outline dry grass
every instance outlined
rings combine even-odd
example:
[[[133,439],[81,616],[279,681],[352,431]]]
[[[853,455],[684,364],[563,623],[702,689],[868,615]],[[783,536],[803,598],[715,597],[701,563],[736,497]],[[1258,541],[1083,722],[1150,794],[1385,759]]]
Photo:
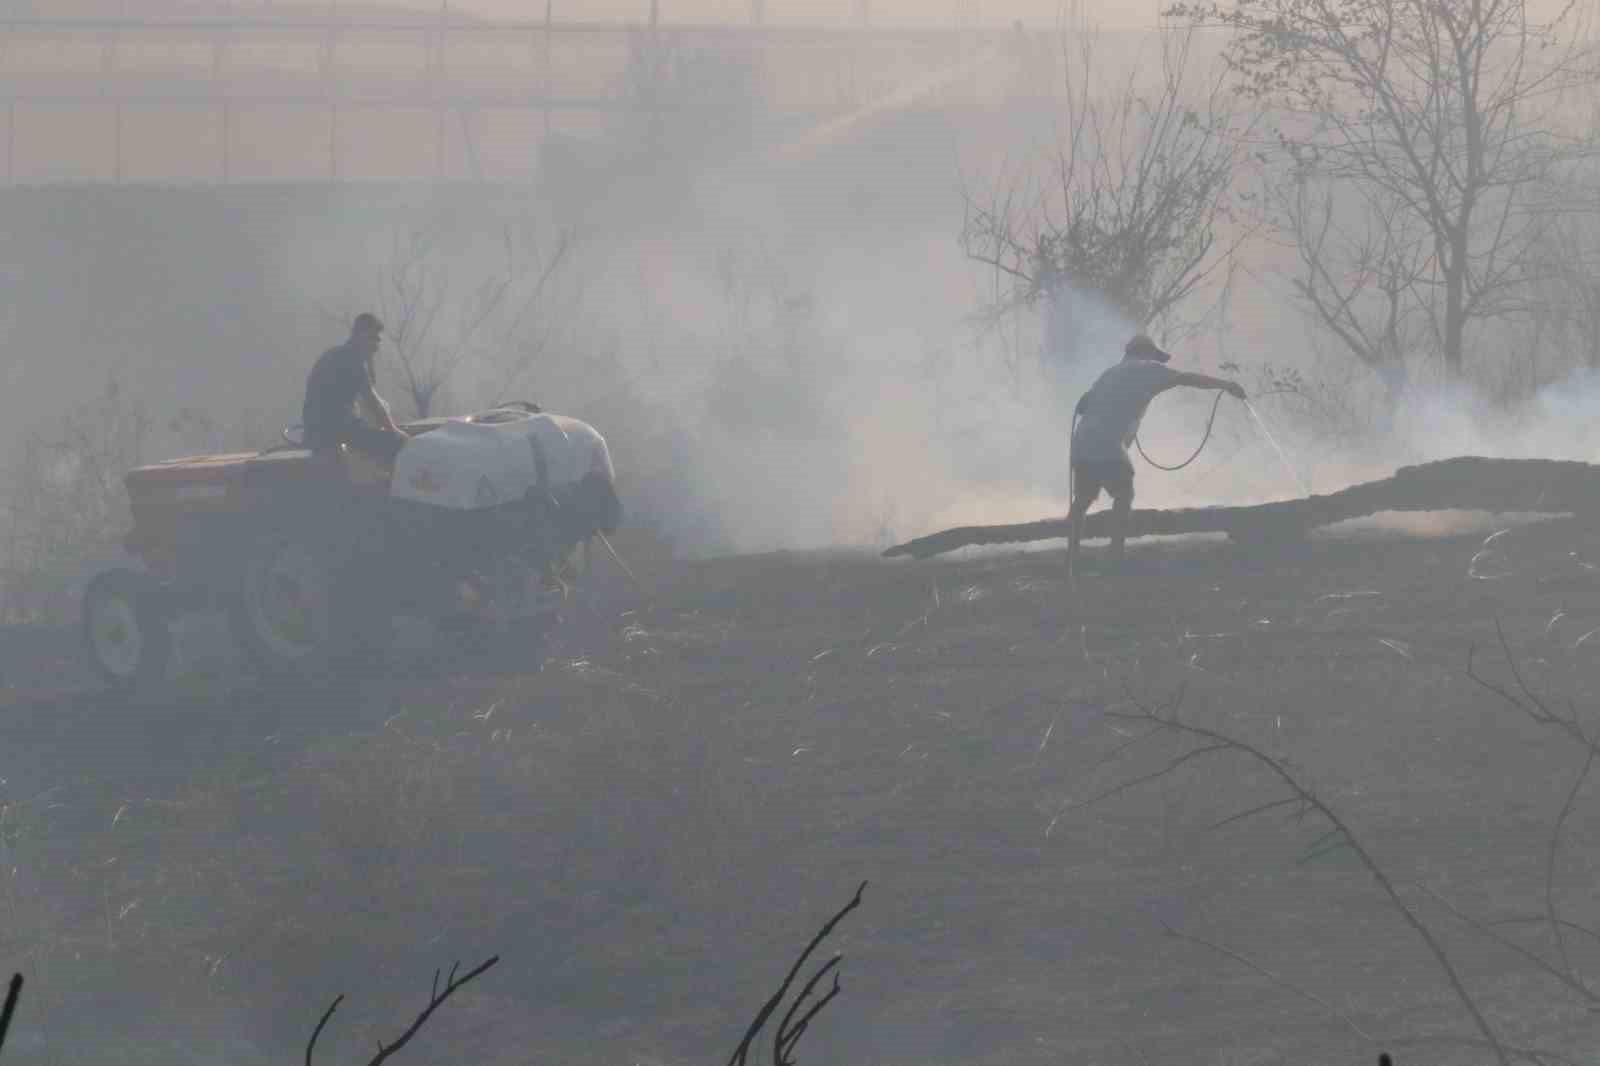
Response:
[[[780,966],[851,883],[872,879],[871,902],[839,935],[851,967],[844,998],[806,1039],[802,1059],[970,1062],[1362,1062],[1370,1050],[1327,1010],[1212,949],[1164,934],[1162,923],[1248,958],[1333,1005],[1379,1039],[1472,1033],[1431,963],[1346,854],[1296,862],[1318,833],[1288,820],[1207,827],[1273,795],[1259,769],[1201,765],[1087,808],[1081,802],[1171,756],[1170,749],[1124,752],[1111,711],[1184,691],[1184,712],[1285,757],[1361,834],[1398,882],[1423,884],[1477,917],[1542,912],[1547,833],[1577,770],[1571,748],[1508,710],[1464,676],[1468,645],[1491,645],[1500,618],[1537,687],[1592,694],[1597,546],[1570,523],[1526,527],[1493,543],[1506,578],[1469,578],[1482,536],[1423,541],[1354,533],[1282,559],[1247,559],[1216,545],[1147,545],[1133,574],[1066,585],[1056,552],[892,566],[849,554],[769,556],[689,564],[643,559],[635,569],[654,595],[603,629],[559,640],[543,673],[435,673],[366,681],[357,690],[286,703],[211,685],[193,707],[139,713],[72,695],[12,702],[0,717],[0,745],[29,759],[7,766],[11,928],[0,962],[40,960],[33,1041],[6,1048],[18,1062],[109,1061],[117,1034],[162,1052],[226,1035],[264,1058],[291,1054],[334,992],[354,994],[317,1053],[332,1062],[358,1054],[416,1004],[416,975],[450,959],[498,952],[506,961],[472,994],[430,1022],[427,1047],[482,1063],[700,1061],[732,1046]],[[1426,915],[1506,1041],[1583,1051],[1594,1045],[1595,1018],[1520,959],[1434,908]],[[1579,801],[1567,825],[1556,890],[1575,920],[1595,921],[1584,887],[1600,876],[1596,809]],[[1396,1043],[1404,1063],[1467,1062],[1476,1050]],[[1600,961],[1580,936],[1568,944],[1583,968]],[[1515,933],[1544,950],[1537,928]]]

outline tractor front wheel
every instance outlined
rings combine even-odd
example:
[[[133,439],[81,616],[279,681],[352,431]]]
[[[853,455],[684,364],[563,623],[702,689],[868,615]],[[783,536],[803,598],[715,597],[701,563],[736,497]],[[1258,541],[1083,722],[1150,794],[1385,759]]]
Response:
[[[128,695],[165,681],[172,653],[171,615],[160,585],[153,578],[132,569],[117,569],[100,574],[89,583],[83,599],[81,617],[82,639],[96,672],[114,690]]]

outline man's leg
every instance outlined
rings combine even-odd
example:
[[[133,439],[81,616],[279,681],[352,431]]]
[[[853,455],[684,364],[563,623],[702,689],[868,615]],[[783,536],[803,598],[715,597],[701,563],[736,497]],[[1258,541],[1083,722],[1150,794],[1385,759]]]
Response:
[[[1069,514],[1069,538],[1067,564],[1069,574],[1075,573],[1075,563],[1079,551],[1084,521],[1090,508],[1100,492],[1101,488],[1098,476],[1090,471],[1082,468],[1075,468],[1073,474],[1074,485]]]
[[[1134,497],[1133,474],[1130,462],[1123,476],[1119,477],[1116,483],[1108,486],[1108,490],[1112,496],[1112,558],[1119,563],[1125,558],[1125,541]]]

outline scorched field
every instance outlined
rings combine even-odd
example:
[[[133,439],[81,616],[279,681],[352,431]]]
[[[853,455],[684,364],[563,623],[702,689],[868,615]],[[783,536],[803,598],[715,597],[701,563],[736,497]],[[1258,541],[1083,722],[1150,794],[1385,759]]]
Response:
[[[334,692],[266,693],[199,627],[171,698],[141,707],[110,702],[81,675],[70,634],[7,631],[0,722],[0,967],[27,977],[7,1063],[261,1063],[295,1061],[332,997],[347,995],[317,1045],[318,1062],[365,1062],[425,1005],[433,969],[499,955],[500,964],[457,994],[394,1060],[415,1063],[699,1063],[724,1060],[801,947],[865,880],[865,894],[822,949],[842,952],[841,989],[794,1051],[801,1063],[1362,1064],[1388,1050],[1399,1064],[1597,1060],[1600,992],[1600,818],[1590,774],[1600,633],[1600,535],[1570,519],[1500,526],[1467,518],[1437,536],[1365,523],[1265,555],[1205,539],[1137,543],[1126,572],[1066,578],[1058,549],[886,562],[864,552],[786,553],[689,563],[634,560],[643,592],[610,575],[598,614],[555,635],[542,662],[484,663],[412,638],[379,670]]]

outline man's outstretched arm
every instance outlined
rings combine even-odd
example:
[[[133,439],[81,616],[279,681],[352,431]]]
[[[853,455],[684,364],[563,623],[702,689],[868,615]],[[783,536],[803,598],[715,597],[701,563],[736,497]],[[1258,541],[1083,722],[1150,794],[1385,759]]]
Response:
[[[1244,399],[1246,394],[1243,388],[1234,381],[1196,373],[1180,373],[1172,384],[1176,386],[1184,386],[1205,389],[1218,389],[1226,392],[1238,399]]]

